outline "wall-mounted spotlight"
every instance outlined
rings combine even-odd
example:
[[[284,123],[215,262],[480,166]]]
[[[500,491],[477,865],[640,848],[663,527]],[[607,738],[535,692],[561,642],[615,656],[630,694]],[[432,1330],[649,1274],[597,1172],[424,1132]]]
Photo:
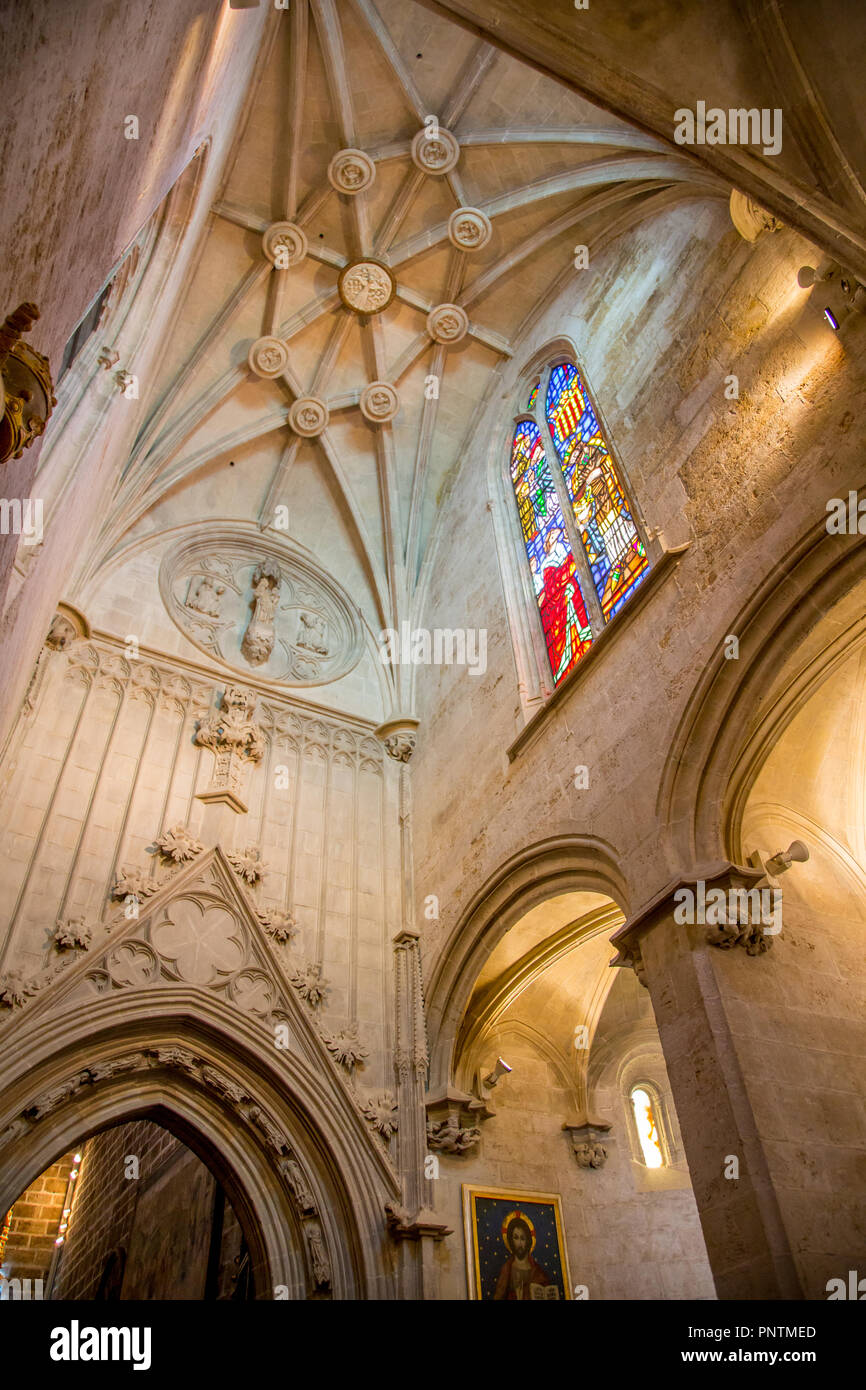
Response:
[[[810,851],[802,841],[796,840],[791,843],[786,851],[779,851],[765,862],[765,868],[771,875],[777,875],[789,869],[794,862],[807,862],[810,857]]]
[[[483,1078],[483,1086],[491,1088],[497,1084],[498,1080],[513,1070],[500,1056],[497,1061],[493,1069],[488,1075]]]
[[[853,310],[863,308],[866,295],[864,288],[849,272],[843,270],[840,264],[825,258],[817,268],[809,265],[800,266],[797,276],[798,285],[804,289],[809,289],[818,284],[826,285],[823,317],[835,332]]]

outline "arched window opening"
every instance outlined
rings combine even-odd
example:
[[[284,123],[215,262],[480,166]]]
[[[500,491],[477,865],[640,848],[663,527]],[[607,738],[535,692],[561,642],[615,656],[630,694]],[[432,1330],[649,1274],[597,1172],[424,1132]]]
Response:
[[[565,680],[607,624],[627,602],[651,569],[646,541],[581,373],[572,362],[558,359],[541,374],[524,381],[512,442],[510,471],[529,568],[555,688]]]
[[[645,1165],[649,1168],[659,1168],[665,1165],[655,1104],[648,1091],[643,1086],[634,1086],[630,1093],[630,1098],[639,1142]]]

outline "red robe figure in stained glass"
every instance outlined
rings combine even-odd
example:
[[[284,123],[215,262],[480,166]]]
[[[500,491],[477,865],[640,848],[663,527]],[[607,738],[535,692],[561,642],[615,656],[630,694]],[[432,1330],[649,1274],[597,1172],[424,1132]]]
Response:
[[[592,634],[582,595],[575,573],[574,559],[571,555],[560,565],[546,565],[543,572],[544,582],[540,608],[555,684],[559,682],[577,662],[591,644]]]

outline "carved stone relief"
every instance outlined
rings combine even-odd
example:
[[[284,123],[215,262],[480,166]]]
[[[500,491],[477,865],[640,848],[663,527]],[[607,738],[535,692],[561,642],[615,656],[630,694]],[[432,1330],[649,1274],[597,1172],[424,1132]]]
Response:
[[[398,412],[400,403],[397,391],[390,383],[383,381],[375,381],[366,386],[360,396],[360,409],[365,418],[372,423],[384,423],[394,418]]]
[[[466,1152],[481,1141],[481,1127],[461,1127],[457,1116],[451,1115],[440,1121],[427,1121],[427,1142],[429,1150],[455,1154]]]
[[[277,547],[228,537],[184,542],[165,557],[160,572],[160,593],[173,620],[195,646],[238,672],[256,675],[257,679],[304,686],[323,684],[344,675],[355,665],[362,651],[362,635],[355,611],[334,584],[307,561],[280,553]]]
[[[241,652],[250,665],[259,666],[267,662],[273,650],[275,639],[274,616],[279,603],[281,579],[279,566],[271,559],[258,564],[252,575],[253,611],[241,644]]]
[[[412,141],[411,152],[413,161],[418,168],[429,174],[442,175],[451,171],[456,165],[460,156],[460,147],[458,141],[450,131],[440,128],[433,133],[426,127],[418,131]]]
[[[61,951],[84,951],[89,948],[93,934],[93,928],[83,916],[76,916],[57,921],[53,935],[53,942],[56,948]]]
[[[327,405],[317,397],[299,397],[293,404],[289,411],[288,422],[295,433],[303,437],[316,437],[327,428],[329,421],[329,411]]]
[[[347,1071],[352,1072],[356,1066],[362,1065],[368,1055],[368,1050],[360,1041],[357,1022],[350,1027],[342,1030],[335,1034],[322,1033],[323,1039],[327,1048],[338,1063],[345,1067]]]
[[[177,1072],[215,1095],[263,1141],[292,1200],[302,1225],[311,1280],[314,1289],[328,1288],[331,1281],[331,1266],[315,1194],[284,1129],[246,1089],[210,1061],[183,1047],[157,1046],[97,1062],[44,1091],[12,1120],[0,1134],[0,1151],[49,1117],[67,1102],[85,1090],[120,1076],[163,1071]]]
[[[449,239],[454,246],[465,251],[477,251],[488,243],[492,235],[492,225],[489,218],[479,209],[468,207],[460,207],[449,217],[448,230]]]
[[[433,308],[427,316],[427,331],[433,340],[444,345],[450,345],[463,339],[468,331],[468,316],[461,306],[451,303],[443,303]]]
[[[257,376],[268,379],[278,377],[285,369],[288,362],[288,350],[285,343],[276,336],[263,336],[255,341],[249,349],[248,360],[249,367]]]
[[[362,1112],[375,1131],[381,1135],[387,1142],[398,1129],[398,1116],[397,1105],[393,1094],[389,1091],[383,1091],[370,1094],[362,1103],[361,1108]]]
[[[376,177],[376,166],[372,159],[362,151],[351,147],[336,152],[328,167],[328,177],[331,184],[338,192],[354,195],[371,185]]]
[[[290,268],[303,260],[307,253],[308,245],[306,235],[300,227],[293,223],[285,221],[279,221],[270,225],[263,234],[263,250],[266,257],[279,268]]]
[[[374,314],[380,312],[390,304],[396,291],[396,283],[393,275],[387,267],[379,262],[367,259],[348,264],[341,272],[338,281],[339,294],[345,306],[359,314]]]

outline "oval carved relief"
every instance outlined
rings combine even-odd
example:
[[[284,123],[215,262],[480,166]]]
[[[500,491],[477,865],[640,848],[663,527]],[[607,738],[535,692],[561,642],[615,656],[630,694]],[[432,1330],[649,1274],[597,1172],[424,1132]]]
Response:
[[[160,592],[173,621],[196,647],[237,672],[260,681],[302,686],[323,684],[341,678],[357,664],[362,651],[362,635],[355,611],[338,586],[305,557],[289,552],[265,537],[238,538],[237,533],[218,532],[187,539],[167,553],[160,567]]]

